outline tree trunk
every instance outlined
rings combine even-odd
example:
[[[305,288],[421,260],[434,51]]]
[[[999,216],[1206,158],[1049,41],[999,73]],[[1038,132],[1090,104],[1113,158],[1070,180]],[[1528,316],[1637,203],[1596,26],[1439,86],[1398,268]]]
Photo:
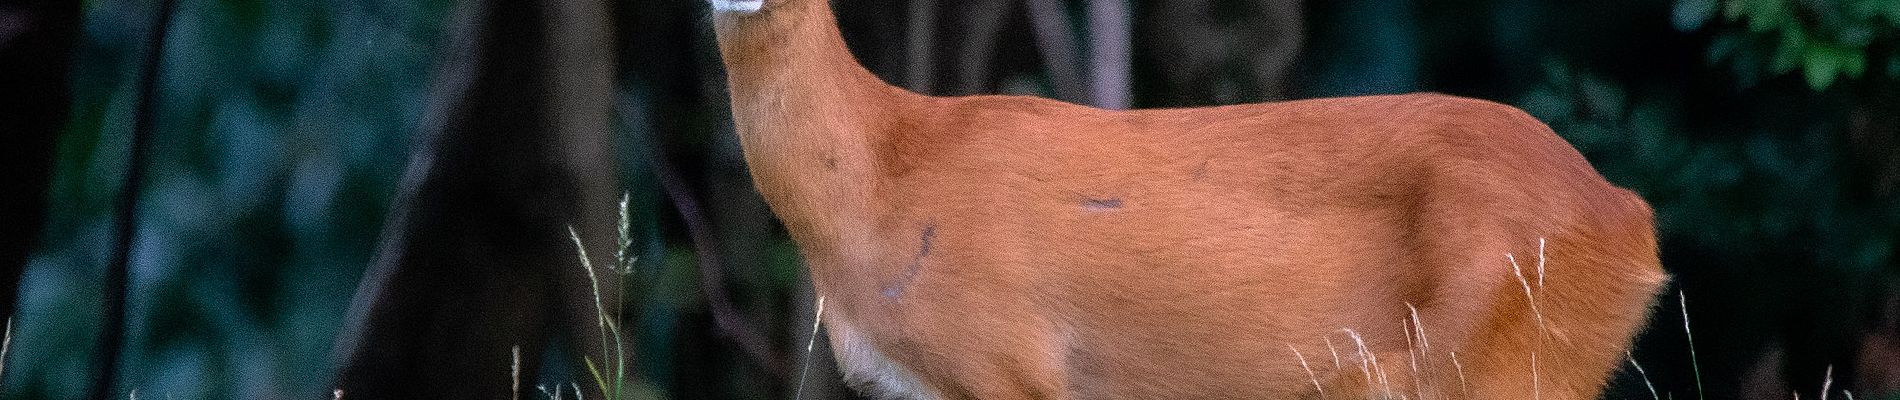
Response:
[[[6,223],[0,224],[0,315],[9,319],[15,312],[19,284],[29,253],[37,244],[47,216],[48,198],[56,140],[69,118],[71,103],[70,78],[81,18],[81,2],[74,0],[8,0],[0,3],[0,89],[8,93],[0,96],[0,172],[0,217]]]
[[[537,1],[471,0],[458,10],[427,118],[382,237],[376,260],[364,276],[335,350],[340,366],[334,385],[348,398],[509,398],[516,387],[511,374],[511,349],[519,345],[521,388],[533,388],[542,353],[552,335],[566,334],[576,353],[604,363],[588,275],[580,268],[567,226],[578,230],[601,277],[601,302],[614,314],[618,304],[618,278],[604,268],[613,262],[616,182],[611,137],[614,72],[611,17],[605,1]]]

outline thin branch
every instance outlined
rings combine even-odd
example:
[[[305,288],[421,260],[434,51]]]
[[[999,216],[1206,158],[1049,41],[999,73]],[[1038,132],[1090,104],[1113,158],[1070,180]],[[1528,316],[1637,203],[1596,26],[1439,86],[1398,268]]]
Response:
[[[724,266],[719,257],[711,223],[685,181],[660,151],[655,151],[651,158],[653,169],[663,190],[674,205],[685,224],[696,252],[700,279],[699,283],[717,327],[722,335],[734,341],[757,366],[776,377],[784,378],[786,373],[780,359],[770,346],[769,339],[764,332],[751,322],[744,319],[732,303],[724,285]],[[624,122],[633,115],[623,102],[618,113]]]
[[[157,82],[175,5],[175,0],[159,0],[154,17],[154,22],[147,38],[148,49],[141,63],[140,80],[131,136],[131,145],[127,159],[127,172],[119,195],[115,200],[115,233],[114,244],[103,285],[105,323],[95,358],[99,371],[88,391],[88,399],[103,400],[109,398],[114,383],[118,379],[120,351],[124,343],[130,257],[138,215],[136,204],[143,186],[145,167],[148,161],[151,142],[155,134]]]

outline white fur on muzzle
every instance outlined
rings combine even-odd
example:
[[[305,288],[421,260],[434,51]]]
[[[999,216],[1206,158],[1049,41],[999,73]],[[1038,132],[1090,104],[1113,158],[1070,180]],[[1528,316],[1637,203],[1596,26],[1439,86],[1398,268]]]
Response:
[[[712,7],[715,11],[728,12],[752,13],[759,11],[763,5],[763,0],[710,0]]]

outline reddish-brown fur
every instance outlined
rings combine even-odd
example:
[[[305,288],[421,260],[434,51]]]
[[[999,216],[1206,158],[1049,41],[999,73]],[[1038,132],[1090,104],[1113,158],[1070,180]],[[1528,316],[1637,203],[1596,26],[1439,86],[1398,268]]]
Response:
[[[769,0],[762,12],[715,17],[730,79],[733,112],[755,183],[804,251],[817,290],[831,305],[825,319],[842,365],[859,386],[894,397],[979,398],[1320,398],[1355,398],[1594,399],[1647,317],[1655,293],[1666,278],[1659,266],[1650,210],[1638,196],[1606,183],[1573,148],[1532,117],[1497,103],[1431,94],[1327,99],[1193,109],[1108,111],[1025,97],[932,98],[892,87],[865,71],[846,50],[826,1]]]

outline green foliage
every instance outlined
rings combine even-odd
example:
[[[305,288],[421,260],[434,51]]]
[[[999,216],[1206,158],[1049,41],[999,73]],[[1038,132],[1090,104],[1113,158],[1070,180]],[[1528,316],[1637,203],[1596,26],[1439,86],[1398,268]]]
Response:
[[[1749,103],[1725,117],[1738,119],[1734,125],[1702,126],[1691,124],[1678,89],[1634,88],[1557,60],[1546,62],[1546,82],[1527,92],[1519,104],[1571,141],[1610,179],[1643,194],[1657,209],[1663,234],[1721,246],[1777,240],[1802,240],[1821,257],[1817,263],[1849,271],[1873,272],[1894,262],[1895,231],[1900,229],[1900,205],[1866,201],[1851,167],[1840,124],[1826,119],[1840,115],[1809,110],[1804,113],[1825,115],[1817,120],[1785,118],[1785,114],[1748,111]],[[1839,101],[1812,93],[1781,93],[1796,105]]]
[[[1826,1],[1770,0],[1678,0],[1674,17],[1676,27],[1687,32],[1709,27],[1717,33],[1708,51],[1710,62],[1725,62],[1747,83],[1799,71],[1813,90],[1825,90],[1841,79],[1862,79],[1870,70],[1889,80],[1900,79],[1900,53],[1895,52],[1895,45],[1900,43],[1900,0],[1848,0]]]
[[[329,357],[361,270],[367,265],[407,152],[408,133],[417,124],[447,0],[405,2],[251,1],[181,2],[162,64],[158,101],[159,117],[131,267],[130,317],[121,392],[136,387],[145,398],[278,398],[327,392]],[[111,199],[121,188],[136,73],[154,1],[101,0],[86,2],[73,83],[73,115],[59,143],[48,226],[22,285],[17,331],[0,399],[80,398],[93,368],[89,364],[99,328],[98,277],[110,247]]]

